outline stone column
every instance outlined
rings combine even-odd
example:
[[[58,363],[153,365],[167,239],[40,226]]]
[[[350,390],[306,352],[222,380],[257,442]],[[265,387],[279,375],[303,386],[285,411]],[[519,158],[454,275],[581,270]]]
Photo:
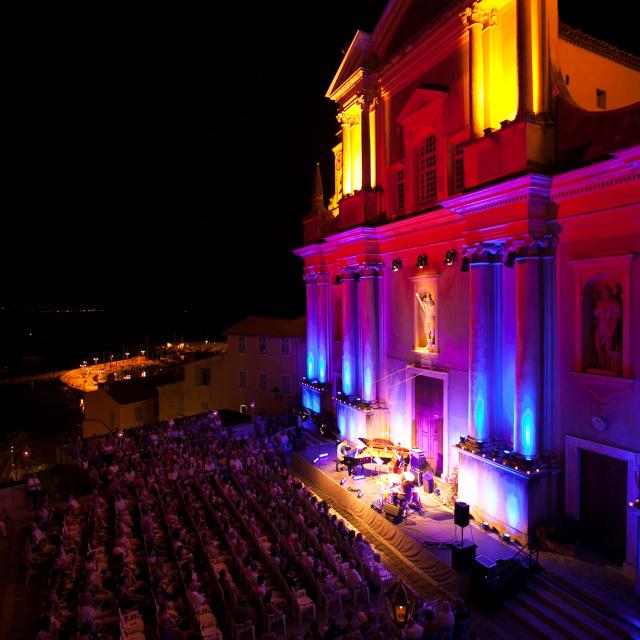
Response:
[[[363,154],[362,149],[362,141],[361,120],[358,115],[350,116],[350,152],[351,174],[351,192],[355,192],[362,189],[362,173],[363,165],[362,158]]]
[[[372,265],[366,264],[362,266],[359,284],[359,318],[361,349],[361,383],[360,396],[364,402],[375,402],[377,398],[377,382],[379,375],[379,344],[378,291],[379,265]]]
[[[484,67],[483,38],[483,26],[495,23],[495,12],[486,11],[479,6],[479,2],[474,2],[460,14],[464,25],[468,27],[469,35],[469,55],[470,127],[472,135],[478,137],[483,135],[485,124]]]
[[[540,0],[517,0],[517,40],[518,62],[518,87],[519,91],[518,110],[519,114],[534,114],[539,111],[540,89],[540,49],[541,45],[540,32]]]
[[[317,346],[317,364],[316,368],[317,380],[322,383],[326,382],[328,378],[330,369],[329,362],[330,353],[329,318],[329,314],[330,308],[329,304],[330,284],[329,286],[330,274],[327,272],[321,272],[317,274],[316,282],[317,298],[316,316]]]
[[[377,129],[376,110],[378,99],[374,99],[371,104],[369,111],[369,142],[370,150],[369,154],[370,160],[370,187],[375,188],[377,184],[377,159],[376,136]]]
[[[343,190],[343,195],[349,195],[352,191],[352,180],[351,167],[352,163],[351,152],[351,138],[349,117],[342,113],[337,117],[341,125],[342,137],[342,168],[343,178],[342,182]]]
[[[498,290],[498,272],[502,265],[499,260],[500,254],[486,250],[482,250],[472,254],[470,266],[470,303],[469,316],[470,320],[469,383],[469,437],[478,444],[479,450],[491,437],[492,424],[495,419],[496,398],[498,385],[496,373],[496,314],[500,314]]]
[[[370,131],[369,102],[365,97],[360,97],[359,102],[361,113],[360,119],[361,125],[360,133],[361,137],[361,172],[362,176],[361,183],[362,188],[369,188],[371,185],[371,180]]]
[[[316,274],[310,271],[305,274],[306,290],[306,311],[307,315],[306,326],[306,352],[307,356],[306,361],[306,377],[310,380],[317,380],[317,293]]]
[[[344,268],[340,273],[342,288],[342,390],[345,395],[352,396],[356,394],[358,375],[357,370],[358,366],[357,361],[358,334],[356,276],[354,268]]]
[[[515,261],[516,295],[516,346],[515,369],[515,398],[514,453],[528,459],[534,459],[540,455],[542,412],[542,373],[543,369],[542,316],[542,268],[538,245],[534,244],[521,248]]]

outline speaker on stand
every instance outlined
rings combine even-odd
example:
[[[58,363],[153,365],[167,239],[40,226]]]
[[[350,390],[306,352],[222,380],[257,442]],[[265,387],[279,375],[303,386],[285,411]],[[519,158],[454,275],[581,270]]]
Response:
[[[464,530],[470,523],[469,506],[466,502],[456,501],[454,507],[454,520],[455,524],[461,528],[461,547],[465,546],[464,545]]]

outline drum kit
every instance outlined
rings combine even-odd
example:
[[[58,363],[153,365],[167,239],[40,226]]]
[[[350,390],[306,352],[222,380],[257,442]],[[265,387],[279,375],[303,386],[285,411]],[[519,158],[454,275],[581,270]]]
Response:
[[[406,471],[401,474],[391,473],[386,476],[387,482],[381,488],[379,500],[384,504],[390,503],[401,508],[406,515],[410,509],[414,509],[420,513],[424,512],[420,499],[418,488],[415,484],[416,475],[410,471]]]

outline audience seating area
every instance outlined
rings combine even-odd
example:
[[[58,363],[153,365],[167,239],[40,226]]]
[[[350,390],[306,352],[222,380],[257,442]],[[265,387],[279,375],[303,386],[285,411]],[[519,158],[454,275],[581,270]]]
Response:
[[[88,474],[92,487],[90,496],[78,500],[72,495],[63,507],[40,513],[27,539],[24,557],[27,581],[40,578],[45,586],[42,616],[38,625],[38,640],[89,639],[93,638],[243,640],[294,638],[309,640],[376,639],[394,637],[382,594],[394,580],[366,539],[339,517],[286,468],[286,444],[278,436],[234,438],[216,422],[210,413],[73,442],[67,451]],[[468,638],[468,615],[461,601],[454,612],[449,602],[420,603],[413,624],[402,632],[406,638]]]

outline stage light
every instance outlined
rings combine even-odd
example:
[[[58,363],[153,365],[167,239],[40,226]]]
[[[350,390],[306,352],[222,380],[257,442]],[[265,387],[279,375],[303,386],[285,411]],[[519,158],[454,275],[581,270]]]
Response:
[[[319,461],[319,457],[316,457],[313,461],[314,464],[318,462]]]
[[[365,475],[355,475],[357,476],[353,476],[352,478],[354,481],[361,480],[365,479]]]
[[[346,477],[341,478],[340,482],[339,482],[341,486],[345,484],[347,482],[348,478],[348,476],[344,476]]]
[[[324,458],[328,456],[328,453],[321,453],[317,456],[320,458]]]
[[[457,251],[455,250],[450,250],[446,252],[444,260],[444,264],[450,266],[457,261]]]
[[[503,533],[501,537],[501,540],[506,543],[510,543],[511,541],[511,539],[510,534],[506,533]]]
[[[400,271],[398,270],[402,267],[402,263],[401,259],[394,259],[392,262],[392,270],[395,272]]]
[[[416,266],[419,269],[423,269],[428,263],[428,257],[426,254],[422,254],[418,256]]]
[[[505,267],[512,268],[514,267],[515,260],[517,256],[517,252],[511,251],[507,253],[507,255],[504,264]]]
[[[488,531],[490,527],[489,523],[487,522],[482,522],[482,528],[484,531]]]
[[[359,498],[362,498],[363,494],[364,494],[364,490],[362,489],[360,489],[357,494],[358,499]]]

